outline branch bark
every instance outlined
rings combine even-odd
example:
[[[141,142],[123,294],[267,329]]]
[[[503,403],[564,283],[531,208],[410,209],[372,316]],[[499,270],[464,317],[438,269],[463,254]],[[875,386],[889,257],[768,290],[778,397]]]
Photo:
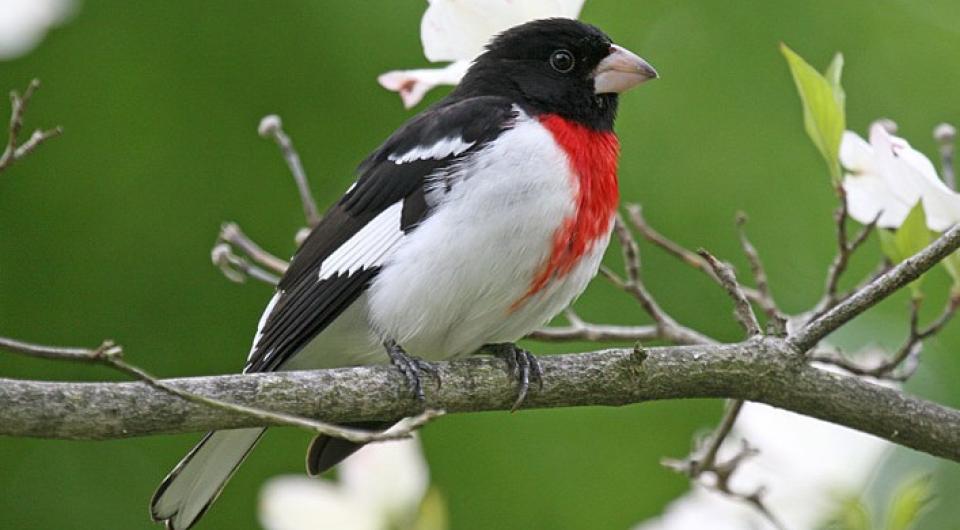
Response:
[[[919,451],[960,462],[960,412],[853,376],[840,375],[811,365],[783,339],[767,338],[726,345],[707,345],[608,350],[543,357],[544,387],[530,393],[522,408],[542,408],[584,406],[617,406],[654,400],[692,398],[730,398],[761,402],[863,431]],[[511,409],[515,396],[514,382],[501,359],[478,357],[436,365],[443,384],[439,388],[427,387],[425,403],[419,404],[409,396],[400,373],[388,365],[301,372],[236,375],[163,380],[167,384],[198,394],[247,406],[338,423],[394,419],[419,413],[425,407],[455,413]],[[140,382],[124,383],[47,382],[0,379],[0,435],[96,440],[268,425],[262,420],[189,402]]]

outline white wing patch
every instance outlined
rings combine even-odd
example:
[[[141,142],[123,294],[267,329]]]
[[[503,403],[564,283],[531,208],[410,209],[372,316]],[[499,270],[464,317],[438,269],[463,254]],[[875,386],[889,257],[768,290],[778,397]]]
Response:
[[[418,146],[404,153],[400,154],[394,153],[388,156],[388,160],[398,164],[408,163],[420,160],[425,160],[434,159],[438,160],[452,156],[458,155],[473,146],[477,142],[464,142],[462,138],[456,137],[452,137],[443,139],[436,143],[428,146]]]
[[[404,236],[401,226],[401,218],[403,201],[399,201],[382,212],[325,259],[321,265],[318,280],[323,280],[338,274],[352,274],[362,268],[370,268],[382,265],[387,258]]]
[[[264,327],[268,319],[280,297],[281,293],[277,291],[271,299],[265,309],[258,323],[257,329],[250,352],[247,359],[248,364],[252,360],[253,356],[256,351],[256,347],[262,336]]]

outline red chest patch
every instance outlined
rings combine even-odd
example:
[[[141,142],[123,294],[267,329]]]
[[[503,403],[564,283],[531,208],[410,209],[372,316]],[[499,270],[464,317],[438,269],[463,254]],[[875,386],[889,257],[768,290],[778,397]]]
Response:
[[[564,219],[554,235],[550,256],[535,276],[527,292],[511,306],[511,310],[515,310],[530,297],[544,288],[551,279],[564,276],[570,271],[583,255],[592,250],[598,239],[606,234],[616,210],[619,196],[618,191],[617,173],[619,150],[619,141],[614,133],[597,131],[555,115],[540,116],[540,121],[567,155],[572,172],[576,191],[576,208],[572,215]]]

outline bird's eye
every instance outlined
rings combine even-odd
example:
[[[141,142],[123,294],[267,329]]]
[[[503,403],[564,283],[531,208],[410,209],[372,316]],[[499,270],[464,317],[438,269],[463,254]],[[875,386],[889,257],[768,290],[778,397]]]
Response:
[[[549,61],[552,68],[561,73],[568,73],[574,68],[575,62],[574,56],[570,51],[563,49],[557,50],[552,53]]]

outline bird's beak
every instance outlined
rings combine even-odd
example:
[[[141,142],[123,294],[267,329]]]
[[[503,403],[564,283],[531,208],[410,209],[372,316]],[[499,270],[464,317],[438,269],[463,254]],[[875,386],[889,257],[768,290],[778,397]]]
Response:
[[[658,73],[652,66],[643,59],[625,48],[612,44],[609,55],[598,64],[593,74],[596,94],[609,93],[621,93],[648,80],[658,78]]]

